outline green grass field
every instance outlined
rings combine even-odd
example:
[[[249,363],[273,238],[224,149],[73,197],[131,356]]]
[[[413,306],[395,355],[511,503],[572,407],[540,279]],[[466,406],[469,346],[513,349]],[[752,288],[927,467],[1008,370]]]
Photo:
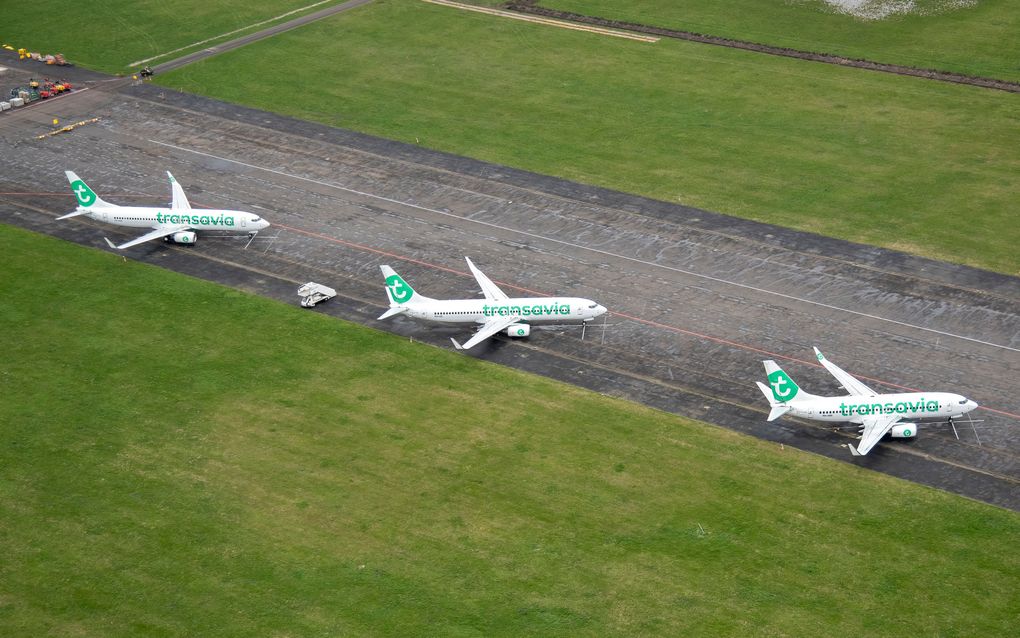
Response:
[[[1017,514],[515,371],[21,230],[0,226],[5,275],[0,281],[0,326],[7,344],[0,369],[0,636],[276,635],[483,636],[731,635],[735,636],[902,635],[1007,636],[1016,623],[1015,586],[1020,578],[1020,518]]]
[[[127,71],[131,63],[257,23],[303,7],[315,4],[317,0],[175,0],[104,0],[100,2],[70,2],[66,0],[32,0],[24,2],[11,2],[0,22],[0,43],[43,53],[63,53],[71,62],[112,73]],[[154,64],[173,58],[160,58]]]
[[[1016,223],[1020,182],[1020,122],[1016,96],[1007,93],[835,67],[677,41],[644,44],[490,17],[422,3],[380,2],[162,76],[158,81],[173,87],[530,170],[791,227],[1016,274],[1020,271],[1020,224]]]
[[[949,9],[947,0],[914,0],[914,9],[910,14],[892,16],[879,20],[862,20],[851,15],[837,13],[827,4],[819,0],[689,0],[682,2],[663,0],[538,0],[540,6],[585,14],[817,52],[824,52],[922,68],[932,68],[1020,82],[1020,4],[1015,0],[979,0],[970,6]]]
[[[467,13],[414,1],[379,0],[371,5],[156,79],[169,86],[522,168],[725,213],[1020,275],[1017,193],[1020,189],[1020,119],[1014,95],[669,41],[646,45]],[[188,6],[111,1],[95,7],[51,0],[23,5],[0,37],[62,43],[103,69],[117,69],[141,55],[190,42],[304,3],[281,1],[197,8],[211,17],[193,21]],[[791,21],[831,42],[836,34],[875,29],[876,36],[852,35],[867,57],[884,58],[879,42],[925,43],[934,38],[960,59],[981,60],[995,38],[981,31],[987,26],[1015,33],[1017,14],[1006,2],[984,1],[960,11],[847,25],[847,17],[818,12],[816,4],[744,4],[715,21],[721,34],[744,38],[747,23],[775,32]],[[672,4],[640,0],[621,18],[673,23],[681,13]],[[76,20],[111,31],[110,37],[80,38],[65,25]],[[719,15],[718,3],[703,1],[685,5],[683,15]],[[598,13],[620,6],[581,0],[573,8]],[[990,49],[1015,62],[1018,38]],[[55,13],[73,17],[62,22],[42,19]],[[184,19],[189,28],[166,27]],[[117,30],[120,19],[134,26]]]

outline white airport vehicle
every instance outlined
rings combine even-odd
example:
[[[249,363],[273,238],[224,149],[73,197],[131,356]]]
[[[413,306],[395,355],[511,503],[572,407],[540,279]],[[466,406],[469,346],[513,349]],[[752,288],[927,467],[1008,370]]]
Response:
[[[591,300],[573,297],[546,297],[510,298],[466,258],[469,267],[484,294],[485,299],[436,300],[419,294],[387,264],[381,266],[391,307],[380,316],[380,320],[401,314],[427,322],[446,324],[474,324],[480,327],[463,345],[450,338],[456,348],[466,350],[502,331],[512,337],[528,337],[533,323],[571,324],[587,323],[604,314],[608,309]]]
[[[320,302],[328,300],[336,296],[336,290],[332,288],[313,282],[309,282],[298,288],[298,295],[302,298],[300,304],[302,307],[311,308]]]
[[[171,174],[167,172],[172,190],[172,202],[169,208],[161,207],[130,207],[111,204],[103,200],[72,171],[64,171],[78,203],[76,211],[56,219],[61,220],[84,215],[96,220],[120,226],[154,229],[142,236],[118,246],[106,239],[111,248],[121,250],[152,240],[161,238],[180,244],[194,244],[197,238],[196,230],[232,231],[247,233],[250,239],[269,226],[269,222],[252,213],[228,210],[193,210],[184,193],[183,189]]]
[[[955,393],[935,392],[879,394],[825,358],[818,348],[814,348],[817,359],[837,380],[849,394],[838,397],[821,397],[804,392],[772,359],[763,361],[770,386],[755,382],[769,402],[771,410],[767,420],[771,422],[785,414],[820,421],[858,423],[861,427],[861,440],[856,448],[851,444],[847,445],[854,456],[864,456],[888,433],[894,438],[914,438],[917,434],[917,424],[906,420],[944,418],[950,422],[978,407],[975,402]]]

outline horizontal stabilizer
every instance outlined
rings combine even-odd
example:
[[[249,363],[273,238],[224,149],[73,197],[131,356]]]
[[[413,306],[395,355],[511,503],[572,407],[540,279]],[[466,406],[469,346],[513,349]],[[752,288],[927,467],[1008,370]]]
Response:
[[[407,310],[407,306],[396,306],[390,308],[380,316],[379,316],[377,320],[383,320],[388,318],[402,313]]]
[[[774,398],[769,388],[760,382],[755,382],[758,388],[769,402],[771,409],[767,421],[774,421],[791,410],[792,406],[782,403],[777,402]]]
[[[760,382],[756,382],[756,384],[759,389],[772,406],[776,404],[776,402],[774,399],[770,390],[764,384]]]
[[[56,220],[62,220],[79,216],[88,214],[91,211],[84,209],[80,209],[68,214],[56,218]]]
[[[773,406],[767,419],[770,422],[775,420],[782,416],[791,410],[793,406],[785,405],[777,405]]]

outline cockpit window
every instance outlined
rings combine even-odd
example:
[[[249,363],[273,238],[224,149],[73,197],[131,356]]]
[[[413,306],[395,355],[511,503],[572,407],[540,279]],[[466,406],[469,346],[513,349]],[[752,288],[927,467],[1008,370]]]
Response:
[[[261,221],[260,217],[256,216],[255,216],[252,221],[256,222]]]
[[[597,304],[593,304],[588,307],[591,309],[593,309],[597,307]]]
[[[967,403],[967,400],[965,399],[963,399],[959,401],[960,406],[961,405],[963,405]]]

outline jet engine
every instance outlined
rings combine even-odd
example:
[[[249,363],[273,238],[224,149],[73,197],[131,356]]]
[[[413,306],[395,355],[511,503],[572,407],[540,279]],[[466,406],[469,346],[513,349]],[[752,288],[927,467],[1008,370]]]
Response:
[[[516,323],[507,327],[506,334],[511,337],[526,337],[530,335],[530,325],[523,323]]]
[[[196,233],[192,231],[182,231],[174,233],[170,236],[171,240],[175,243],[182,244],[194,244],[196,240]]]
[[[890,431],[890,436],[893,438],[913,438],[917,436],[917,425],[913,423],[900,423],[893,426]]]

